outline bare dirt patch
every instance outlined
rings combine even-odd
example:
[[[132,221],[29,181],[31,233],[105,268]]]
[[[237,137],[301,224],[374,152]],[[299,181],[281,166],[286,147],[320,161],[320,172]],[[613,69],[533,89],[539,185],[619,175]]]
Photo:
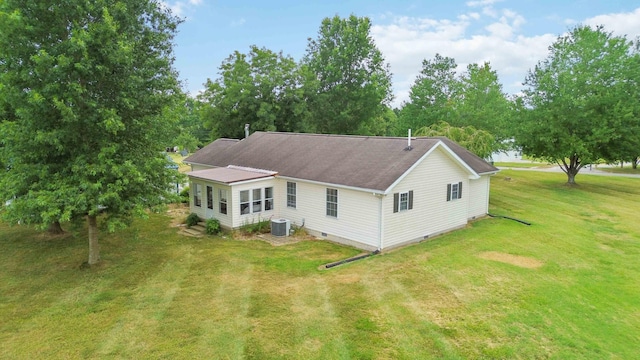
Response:
[[[483,259],[501,262],[521,267],[528,268],[537,268],[541,267],[544,263],[536,259],[528,257],[515,255],[493,251],[479,253],[478,256]]]
[[[183,226],[185,220],[188,215],[190,210],[188,205],[184,204],[169,204],[167,212],[167,215],[171,217],[170,227],[179,227]]]

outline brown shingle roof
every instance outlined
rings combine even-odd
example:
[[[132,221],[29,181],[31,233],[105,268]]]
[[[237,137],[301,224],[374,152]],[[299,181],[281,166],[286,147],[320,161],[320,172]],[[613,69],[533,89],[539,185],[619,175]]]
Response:
[[[276,171],[281,176],[339,185],[382,191],[386,190],[426,153],[441,141],[445,144],[476,173],[483,173],[497,171],[497,169],[463,148],[447,139],[435,138],[413,138],[411,144],[413,150],[407,151],[407,138],[288,133],[268,132],[256,132],[247,138],[231,144],[225,142],[223,146],[213,147],[218,140],[189,157],[184,162],[221,167],[232,165]]]
[[[185,159],[183,162],[198,164],[209,165],[208,160],[212,155],[225,150],[227,148],[240,141],[240,140],[235,139],[219,138],[196,152]]]

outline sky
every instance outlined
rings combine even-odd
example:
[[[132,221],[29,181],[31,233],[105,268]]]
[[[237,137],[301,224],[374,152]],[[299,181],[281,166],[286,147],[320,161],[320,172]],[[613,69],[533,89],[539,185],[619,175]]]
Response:
[[[496,70],[505,94],[516,94],[522,90],[522,84],[529,70],[548,56],[548,48],[557,38],[577,25],[603,25],[606,31],[632,39],[640,37],[640,0],[442,0],[432,1],[400,0],[386,1],[364,0],[323,1],[301,0],[163,0],[165,5],[184,20],[175,41],[175,66],[186,91],[194,96],[203,90],[207,79],[217,80],[221,63],[234,52],[248,53],[250,46],[254,45],[292,56],[297,62],[304,56],[309,38],[316,38],[322,21],[326,17],[368,16],[372,21],[371,36],[391,67],[394,98],[391,106],[400,107],[408,98],[409,90],[421,68],[423,59],[433,59],[436,53],[456,59],[460,73],[464,71],[468,64],[489,62],[492,69]]]

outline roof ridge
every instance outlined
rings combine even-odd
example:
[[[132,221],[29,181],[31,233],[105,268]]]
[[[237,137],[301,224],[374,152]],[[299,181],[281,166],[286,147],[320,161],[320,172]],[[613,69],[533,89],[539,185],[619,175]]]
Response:
[[[331,134],[307,133],[291,132],[269,131],[255,131],[254,133],[270,134],[289,135],[305,136],[314,137],[333,137],[352,138],[375,139],[402,139],[406,140],[408,138],[405,136],[387,136],[369,135]],[[412,136],[411,139],[435,139],[432,137],[418,137]]]

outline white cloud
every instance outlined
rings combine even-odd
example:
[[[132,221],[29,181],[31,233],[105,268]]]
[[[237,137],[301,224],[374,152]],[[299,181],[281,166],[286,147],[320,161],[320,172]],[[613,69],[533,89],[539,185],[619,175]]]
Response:
[[[474,7],[489,6],[500,2],[504,0],[476,0],[474,1],[470,1],[466,2],[466,5],[470,7]]]
[[[521,29],[526,20],[523,16],[509,9],[495,9],[490,6],[498,2],[493,0],[480,0],[467,2],[468,7],[483,7],[482,15],[474,11],[458,16],[455,20],[409,17],[395,17],[387,15],[390,20],[388,24],[372,26],[371,32],[378,47],[383,53],[390,65],[393,77],[395,99],[393,105],[399,106],[408,99],[409,91],[421,69],[423,59],[433,59],[436,53],[454,58],[458,66],[458,71],[465,71],[467,64],[489,62],[492,68],[498,72],[499,78],[504,85],[503,91],[512,94],[518,94],[522,89],[522,84],[529,70],[548,56],[548,48],[557,38],[557,34],[549,33],[529,36],[522,34]],[[601,15],[582,21],[588,25],[604,25],[605,29],[617,35],[626,35],[630,40],[640,36],[640,8],[630,12]],[[558,22],[564,21],[558,17]]]
[[[176,1],[175,0],[171,1],[161,1],[160,4],[164,7],[170,9],[173,14],[179,17],[183,17],[187,11],[191,10],[196,7],[202,4],[203,2],[202,0],[198,0]]]
[[[526,22],[525,18],[512,10],[494,10],[489,14],[485,11],[483,16],[473,12],[458,16],[456,20],[440,20],[427,18],[395,17],[392,22],[386,25],[373,25],[372,33],[377,45],[389,63],[394,77],[394,91],[396,98],[393,105],[399,106],[408,99],[409,90],[420,71],[423,59],[433,59],[436,53],[454,58],[458,66],[458,71],[464,71],[468,64],[490,62],[492,69],[497,71],[507,93],[518,93],[528,70],[534,67],[536,63],[546,57],[548,46],[556,39],[556,35],[550,34],[527,36],[520,34],[520,26]],[[493,1],[473,2],[474,6],[492,5]]]
[[[634,39],[640,35],[640,7],[633,11],[624,13],[606,14],[593,17],[585,20],[583,24],[594,26],[603,25],[606,31],[610,31],[617,35],[627,35],[627,38]]]

